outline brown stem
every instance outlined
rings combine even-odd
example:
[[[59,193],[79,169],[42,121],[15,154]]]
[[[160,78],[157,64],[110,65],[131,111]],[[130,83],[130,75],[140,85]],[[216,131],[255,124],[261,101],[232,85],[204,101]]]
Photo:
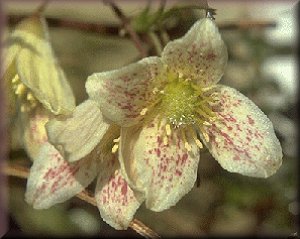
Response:
[[[47,22],[50,27],[59,27],[83,31],[88,32],[113,35],[118,35],[121,28],[119,25],[111,24],[90,23],[71,20],[46,17]],[[242,20],[235,22],[227,22],[217,23],[220,30],[239,30],[244,29],[246,30],[256,28],[267,28],[276,27],[276,22],[271,20]],[[14,25],[19,22],[22,18],[27,17],[24,15],[8,15],[8,23]],[[138,36],[138,40],[135,44],[137,48],[141,46],[141,41]],[[170,35],[177,29],[170,29],[166,32]],[[139,49],[141,55],[145,55],[145,48]],[[133,35],[138,35],[134,31]],[[131,38],[135,40],[135,37]]]
[[[276,23],[275,21],[267,20],[238,20],[240,21],[232,22],[228,22],[218,23],[218,25],[219,29],[226,30],[246,29],[257,28],[263,28],[276,27]]]
[[[146,238],[159,238],[160,236],[155,232],[140,221],[136,219],[134,219],[130,222],[129,227],[130,227],[139,234]],[[9,176],[13,176],[26,179],[29,175],[29,169],[18,165],[6,164],[3,169],[4,174],[8,175]],[[95,198],[91,195],[91,193],[85,190],[76,195],[76,197],[94,206],[97,206]]]
[[[140,52],[140,53],[143,58],[147,56],[147,52],[145,50],[142,45],[142,42],[140,38],[136,32],[135,32],[130,23],[130,19],[126,17],[124,13],[122,11],[114,2],[107,0],[103,2],[107,4],[111,7],[115,14],[120,20],[125,30],[127,31],[136,47]]]

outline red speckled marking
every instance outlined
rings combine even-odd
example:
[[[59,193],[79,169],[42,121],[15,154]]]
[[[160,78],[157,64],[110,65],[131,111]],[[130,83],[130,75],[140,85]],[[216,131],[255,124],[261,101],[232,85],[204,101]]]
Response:
[[[64,201],[68,199],[83,190],[96,176],[98,169],[97,161],[89,158],[83,159],[74,163],[69,163],[65,160],[62,157],[56,149],[51,144],[46,144],[42,147],[40,156],[35,160],[30,172],[30,175],[28,181],[27,200],[38,208],[46,208],[56,203]]]
[[[152,100],[155,95],[151,92],[154,86],[154,82],[159,74],[162,72],[162,64],[158,57],[153,57],[149,58],[146,58],[138,62],[117,70],[109,72],[96,74],[95,78],[89,81],[87,85],[87,90],[92,99],[100,100],[104,115],[113,120],[113,121],[118,120],[129,122],[133,119],[140,118],[140,111],[147,106],[150,100]],[[154,87],[160,87],[156,82]]]
[[[180,72],[188,78],[192,79],[197,83],[206,86],[208,86],[219,81],[223,73],[227,60],[227,53],[226,48],[214,23],[208,19],[204,19],[198,21],[183,38],[170,42],[165,48],[162,54],[163,61],[167,63],[171,71]]]
[[[154,120],[156,127],[144,127],[141,131],[136,133],[138,136],[131,135],[127,138],[123,138],[125,144],[123,144],[125,149],[130,146],[126,146],[126,142],[131,145],[134,144],[134,149],[127,155],[122,157],[131,158],[130,165],[127,165],[127,170],[128,176],[135,186],[146,192],[146,202],[154,208],[154,210],[160,210],[160,208],[167,207],[175,204],[183,195],[189,191],[194,184],[198,165],[199,155],[198,148],[192,143],[192,152],[188,152],[185,148],[179,132],[175,130],[172,131],[172,135],[168,137],[168,144],[166,145],[161,141],[165,134],[165,124],[161,123],[159,130],[156,120]],[[134,139],[138,137],[138,141],[133,144],[130,140]]]
[[[106,166],[104,171],[101,173],[99,175],[96,188],[96,194],[95,196],[100,213],[104,220],[113,225],[117,224],[119,228],[126,227],[130,221],[139,205],[141,204],[142,200],[137,198],[121,174],[119,169],[119,165],[117,160],[113,154],[111,161],[115,162]]]
[[[244,172],[245,171],[247,175],[255,175],[255,169],[258,173],[257,167],[260,167],[260,173],[264,176],[263,170],[268,170],[268,164],[271,169],[274,165],[272,160],[278,160],[279,157],[276,154],[280,155],[281,148],[277,139],[275,136],[273,128],[271,124],[264,114],[247,98],[232,88],[222,86],[215,88],[220,92],[221,96],[220,107],[221,111],[216,113],[218,116],[218,120],[210,127],[205,127],[210,138],[210,142],[207,144],[214,157],[220,162],[222,166],[230,171]],[[240,162],[237,164],[233,161]]]

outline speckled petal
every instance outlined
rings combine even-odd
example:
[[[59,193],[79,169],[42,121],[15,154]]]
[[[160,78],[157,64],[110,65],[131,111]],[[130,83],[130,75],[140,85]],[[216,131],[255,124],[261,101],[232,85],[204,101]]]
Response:
[[[71,117],[64,119],[53,119],[46,124],[49,140],[60,152],[63,157],[70,162],[73,162],[80,159],[85,156],[93,150],[95,146],[99,143],[103,136],[109,128],[109,124],[104,120],[101,112],[95,101],[88,100],[77,106]]]
[[[39,157],[34,162],[30,170],[30,174],[27,183],[27,187],[25,196],[26,200],[29,204],[32,204],[35,209],[46,209],[57,203],[64,202],[83,190],[84,188],[88,186],[97,175],[99,168],[97,161],[93,159],[93,155],[74,163],[70,163],[63,159],[57,150],[53,146],[48,143],[42,147]],[[96,150],[95,153],[99,153]]]
[[[40,110],[35,112],[35,114],[31,114],[22,118],[23,128],[24,126],[24,132],[23,137],[24,147],[31,160],[35,160],[38,156],[40,150],[42,146],[43,145],[48,142],[48,139],[47,134],[45,128],[45,124],[48,122],[49,118],[49,114],[42,110]]]
[[[275,134],[272,124],[265,114],[250,100],[236,90],[229,87],[219,85],[216,89],[221,95],[220,107],[221,111],[217,113],[218,117],[218,121],[210,127],[205,126],[210,139],[206,144],[211,153],[224,169],[234,172],[249,176],[266,178],[274,174],[281,165],[282,161],[282,150],[279,142]]]
[[[154,87],[158,87],[158,79],[160,74],[162,74],[162,65],[159,57],[149,57],[143,59],[140,61],[127,66],[120,69],[107,72],[96,73],[88,77],[86,84],[86,89],[88,94],[91,99],[96,101],[99,105],[101,110],[105,117],[122,126],[127,126],[135,124],[141,117],[140,112],[147,106],[148,102],[153,95],[152,91]]]
[[[172,73],[182,74],[184,78],[190,79],[202,86],[206,87],[218,82],[222,76],[227,62],[227,49],[215,24],[212,20],[206,18],[197,21],[186,34],[184,37],[170,42],[166,45],[162,54],[162,61],[167,64]]]
[[[189,192],[195,183],[199,158],[199,151],[194,143],[190,141],[191,149],[189,153],[185,148],[184,143],[179,132],[173,131],[172,135],[167,137],[169,143],[165,145],[162,135],[166,135],[165,130],[165,126],[162,122],[159,127],[157,120],[154,120],[147,125],[141,128],[134,127],[121,129],[121,137],[119,154],[122,173],[129,184],[133,188],[144,193],[146,197],[146,207],[154,211],[162,211],[176,204],[185,194]]]
[[[109,160],[105,160],[102,168],[106,170],[101,170],[98,177],[95,194],[95,197],[101,216],[106,223],[118,230],[128,229],[127,228],[130,222],[131,222],[136,211],[142,203],[144,199],[141,194],[137,194],[130,188],[120,172],[119,163],[116,158],[115,154],[110,154]]]

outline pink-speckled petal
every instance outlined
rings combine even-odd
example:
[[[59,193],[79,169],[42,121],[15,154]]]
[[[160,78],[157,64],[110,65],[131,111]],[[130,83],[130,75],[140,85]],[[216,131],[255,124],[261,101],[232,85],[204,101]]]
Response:
[[[221,95],[220,107],[221,111],[217,114],[219,120],[210,127],[204,126],[211,140],[206,144],[211,153],[224,169],[234,172],[249,176],[266,178],[274,174],[281,165],[282,161],[282,150],[279,141],[276,136],[271,122],[267,117],[253,102],[233,88],[219,85],[215,88]]]
[[[144,200],[143,196],[134,192],[128,185],[123,177],[120,172],[120,168],[119,163],[115,155],[111,154],[109,161],[105,161],[105,169],[100,172],[98,177],[95,194],[95,197],[100,214],[104,221],[116,229],[119,230],[127,229],[136,211]]]
[[[197,21],[186,34],[184,37],[170,42],[166,45],[162,54],[162,60],[174,74],[182,74],[184,78],[187,78],[202,86],[206,87],[214,84],[218,82],[222,76],[227,62],[227,49],[215,24],[212,20],[206,18]]]
[[[141,128],[134,127],[121,129],[121,136],[119,154],[119,159],[121,166],[122,173],[125,178],[131,187],[145,194],[146,200],[146,207],[154,211],[161,211],[169,208],[177,203],[185,194],[189,192],[195,183],[199,158],[199,151],[194,143],[190,142],[192,149],[189,153],[186,149],[180,133],[174,130],[171,136],[168,136],[168,144],[164,145],[162,135],[166,135],[165,130],[165,124],[163,123],[159,126],[158,121],[155,119],[147,125]]]
[[[120,69],[107,72],[96,73],[88,77],[86,84],[86,89],[90,98],[98,103],[103,114],[106,117],[112,121],[122,126],[127,126],[135,124],[141,117],[140,113],[147,105],[153,95],[152,91],[154,87],[158,87],[158,79],[163,72],[163,66],[159,57],[147,57],[136,63],[134,63]]]
[[[95,102],[91,100],[87,100],[76,107],[71,117],[64,119],[52,119],[46,124],[49,140],[60,152],[63,157],[70,162],[73,162],[79,160],[83,157],[90,153],[100,141],[109,128],[109,124],[105,121],[100,110]]]
[[[83,190],[83,189],[89,185],[96,176],[99,170],[97,160],[93,160],[93,157],[88,157],[74,163],[70,163],[63,159],[57,150],[49,142],[42,147],[39,157],[34,162],[30,170],[30,174],[27,183],[27,187],[25,196],[26,200],[29,204],[32,204],[35,209],[46,209],[57,203],[64,202]]]
[[[48,139],[47,134],[45,128],[45,124],[48,122],[49,118],[49,114],[44,111],[38,111],[34,113],[36,114],[30,115],[32,114],[28,115],[23,114],[22,122],[24,126],[23,141],[25,150],[32,161],[34,161],[38,156],[39,152],[41,148],[44,144],[48,143]]]

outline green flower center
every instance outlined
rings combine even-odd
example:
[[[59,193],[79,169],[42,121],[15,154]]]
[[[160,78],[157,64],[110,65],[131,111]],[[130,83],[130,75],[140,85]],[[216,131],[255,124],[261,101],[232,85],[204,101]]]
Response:
[[[161,102],[160,106],[160,110],[165,118],[168,119],[169,123],[175,127],[178,127],[182,125],[193,124],[195,123],[195,111],[198,104],[198,97],[197,93],[193,87],[192,87],[190,82],[179,79],[176,79],[167,84],[163,90]]]
[[[177,76],[170,73],[163,89],[158,89],[155,87],[152,92],[154,97],[150,104],[140,112],[140,115],[145,116],[143,123],[148,124],[154,117],[158,116],[160,121],[159,126],[163,120],[164,121],[165,129],[163,135],[163,141],[165,145],[167,144],[171,135],[173,130],[175,130],[180,133],[186,148],[189,152],[191,149],[190,140],[194,141],[199,148],[202,148],[203,146],[199,139],[199,133],[201,133],[207,143],[209,138],[204,126],[209,126],[216,118],[216,113],[213,109],[213,105],[220,99],[218,93],[210,89],[205,89],[179,74]]]

